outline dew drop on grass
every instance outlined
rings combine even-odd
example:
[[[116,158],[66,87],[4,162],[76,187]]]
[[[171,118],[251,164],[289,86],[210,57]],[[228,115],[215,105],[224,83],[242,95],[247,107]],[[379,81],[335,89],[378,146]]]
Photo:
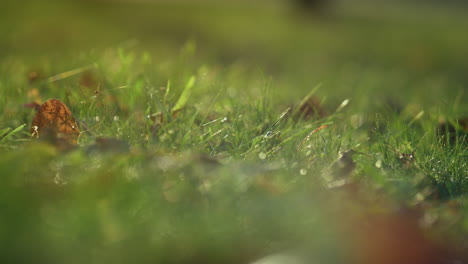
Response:
[[[381,160],[377,160],[375,164],[376,167],[380,169],[382,166],[382,161]]]
[[[258,155],[258,157],[262,160],[266,159],[267,156],[266,153],[262,152],[261,151]]]
[[[345,99],[340,105],[337,109],[336,112],[340,112],[342,110],[348,105],[350,101],[349,99]]]

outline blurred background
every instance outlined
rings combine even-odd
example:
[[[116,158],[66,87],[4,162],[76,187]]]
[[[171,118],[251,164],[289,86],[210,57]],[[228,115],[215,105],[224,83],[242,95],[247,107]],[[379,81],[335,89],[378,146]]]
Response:
[[[397,87],[408,88],[407,93],[414,90],[422,96],[421,89],[433,93],[430,102],[435,104],[433,95],[441,95],[436,100],[457,96],[468,84],[466,70],[468,66],[467,1],[455,0],[440,1],[342,0],[265,0],[251,1],[177,0],[94,0],[72,1],[42,1],[27,0],[3,2],[0,12],[0,58],[26,56],[30,62],[35,59],[42,68],[41,58],[60,60],[72,54],[82,54],[82,58],[94,54],[104,53],[105,48],[120,47],[150,52],[161,61],[179,56],[182,49],[193,49],[194,59],[198,64],[229,65],[240,63],[261,71],[267,76],[273,76],[278,91],[284,90],[290,83],[308,89],[322,82],[330,89],[338,91],[345,97],[353,95],[358,87],[372,87],[372,91],[385,91],[386,96],[404,99]],[[299,88],[283,96],[297,97],[303,95],[303,89]],[[87,65],[90,61],[76,62],[76,67]]]

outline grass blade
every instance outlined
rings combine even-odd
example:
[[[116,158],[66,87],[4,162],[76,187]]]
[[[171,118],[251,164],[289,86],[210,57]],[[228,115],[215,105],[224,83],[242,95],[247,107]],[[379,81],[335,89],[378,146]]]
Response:
[[[171,110],[173,112],[179,110],[184,107],[187,102],[189,97],[190,97],[191,91],[195,83],[196,79],[196,77],[195,76],[191,76],[186,85],[183,91],[178,100],[174,106]]]
[[[1,140],[0,138],[0,143],[2,143],[15,134],[21,131],[26,125],[27,124],[23,124],[12,131],[4,137]],[[2,133],[4,130],[6,129],[2,130]]]
[[[294,114],[295,114],[299,111],[300,107],[301,106],[305,104],[316,92],[322,85],[322,83],[320,83],[318,84],[312,88],[312,89],[301,101],[297,106],[295,111]]]
[[[166,89],[163,99],[164,104],[166,102],[167,102],[168,97],[170,93],[171,82],[169,79],[167,82]]]
[[[79,74],[96,67],[95,63],[90,65],[78,68],[61,73],[50,77],[45,80],[49,83],[54,82],[71,77],[72,76]]]
[[[0,130],[0,138],[7,134],[11,129],[12,128],[7,128]]]

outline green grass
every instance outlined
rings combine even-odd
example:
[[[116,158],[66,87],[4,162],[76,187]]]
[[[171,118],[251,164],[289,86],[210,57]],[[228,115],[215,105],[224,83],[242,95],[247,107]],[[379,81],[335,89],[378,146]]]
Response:
[[[401,210],[422,211],[421,221],[423,233],[456,251],[464,251],[468,232],[468,163],[467,132],[459,129],[454,137],[436,134],[441,117],[453,124],[468,116],[467,93],[468,20],[458,11],[428,7],[391,5],[387,11],[375,14],[377,7],[340,4],[325,17],[300,17],[280,2],[268,6],[235,4],[213,5],[98,3],[77,4],[65,2],[39,3],[32,1],[25,5],[9,4],[0,14],[0,110],[0,255],[5,262],[84,263],[247,263],[279,250],[302,249],[315,261],[326,263],[359,263],[349,252],[352,241],[344,230],[360,225],[359,215],[377,214],[392,215]],[[31,139],[29,129],[35,111],[22,104],[50,98],[60,99],[70,107],[82,130],[78,148],[63,153],[45,141]],[[297,115],[299,103],[310,93],[319,98],[328,115],[308,118]],[[102,150],[95,140],[101,137],[115,138],[120,145],[109,151]],[[27,75],[34,70],[40,79],[30,82]],[[399,156],[413,153],[415,158],[405,162]],[[357,192],[348,192],[346,187],[359,185]],[[343,153],[354,162],[339,158]],[[322,125],[329,126],[313,133]]]

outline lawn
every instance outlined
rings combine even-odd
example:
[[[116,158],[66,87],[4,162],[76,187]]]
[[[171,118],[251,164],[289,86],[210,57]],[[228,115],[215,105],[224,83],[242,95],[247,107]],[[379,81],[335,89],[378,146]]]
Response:
[[[0,263],[255,263],[308,263],[468,263],[468,73],[467,6],[392,2],[340,1],[317,14],[299,10],[286,1],[230,2],[199,1],[31,1],[4,3],[0,11]],[[54,135],[35,138],[30,133],[37,107],[53,97],[67,104],[80,130],[77,145]]]

